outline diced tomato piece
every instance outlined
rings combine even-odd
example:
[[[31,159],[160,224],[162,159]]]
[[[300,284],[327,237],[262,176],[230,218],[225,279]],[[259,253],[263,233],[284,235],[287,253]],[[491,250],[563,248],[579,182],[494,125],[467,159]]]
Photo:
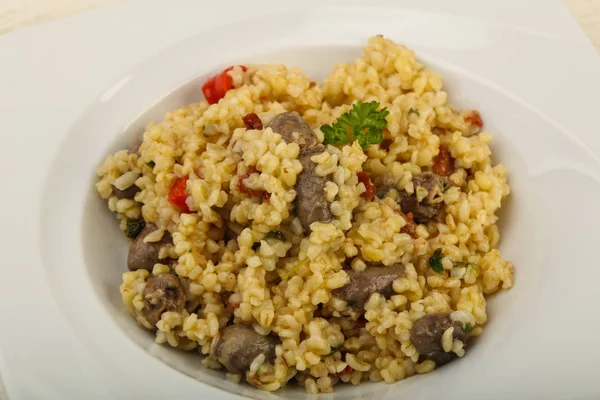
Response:
[[[238,189],[241,193],[245,193],[253,197],[259,197],[263,196],[264,191],[260,190],[256,190],[248,188],[244,183],[247,178],[254,173],[258,172],[256,168],[252,167],[248,169],[248,170],[245,174],[240,177],[238,184]]]
[[[441,145],[439,149],[439,153],[434,159],[433,172],[439,175],[444,176],[450,176],[454,171],[454,159],[451,155],[449,150],[445,145]]]
[[[216,76],[215,81],[214,87],[215,93],[219,100],[225,96],[225,93],[233,87],[233,80],[231,76],[226,72],[228,71],[223,71],[222,73]]]
[[[365,198],[367,200],[371,200],[374,198],[376,189],[374,185],[370,182],[369,175],[369,173],[365,172],[359,172],[357,173],[359,182],[363,183],[366,189],[365,192],[361,193],[361,197]]]
[[[406,225],[401,228],[401,233],[405,233],[409,235],[413,238],[417,238],[416,231],[417,225],[415,221],[414,220],[414,216],[412,212],[407,213],[403,215],[406,221]]]
[[[217,95],[216,96],[214,85],[215,87],[215,77],[211,77],[203,84],[202,89],[203,94],[208,103],[211,104],[218,102]]]
[[[242,119],[247,129],[259,130],[263,130],[263,126],[262,122],[256,113],[247,113]]]
[[[204,96],[209,104],[216,104],[219,100],[225,96],[225,93],[233,87],[233,81],[231,77],[227,72],[228,72],[234,68],[233,66],[224,70],[217,75],[210,78],[203,84],[202,89]],[[247,67],[242,65],[241,68],[244,72],[247,71]]]
[[[182,213],[194,213],[189,208],[186,202],[188,196],[187,189],[187,182],[189,178],[188,176],[176,179],[169,192],[168,196],[168,200],[171,204],[176,206],[180,208]]]

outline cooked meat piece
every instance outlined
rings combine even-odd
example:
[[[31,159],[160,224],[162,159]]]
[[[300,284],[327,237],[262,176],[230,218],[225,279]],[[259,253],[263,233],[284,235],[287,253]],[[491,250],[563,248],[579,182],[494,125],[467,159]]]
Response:
[[[413,184],[416,190],[417,187],[422,187],[428,191],[428,196],[422,201],[428,204],[433,204],[437,203],[442,202],[444,189],[449,183],[448,178],[429,172],[424,173],[416,174],[413,175]]]
[[[431,205],[428,205],[423,202],[419,203],[415,195],[410,195],[405,192],[400,192],[400,201],[399,201],[402,211],[406,213],[412,212],[414,216],[414,220],[419,223],[425,223],[435,219],[443,208],[443,203],[439,203]]]
[[[469,336],[464,330],[460,323],[452,321],[449,314],[445,313],[426,315],[415,322],[410,334],[411,340],[423,358],[434,361],[438,367],[452,360],[457,355],[453,352],[445,352],[441,343],[444,332],[450,327],[454,326],[453,336],[453,340],[459,340],[466,346]]]
[[[443,199],[443,194],[445,186],[449,185],[448,179],[430,172],[415,174],[413,177],[413,183],[416,193],[411,195],[403,191],[399,192],[400,196],[399,202],[403,213],[407,213],[412,212],[415,220],[419,223],[425,223],[438,217],[444,206]],[[427,195],[420,203],[417,199],[416,192],[418,187],[422,187],[428,191]]]
[[[296,214],[299,218],[303,227],[306,232],[310,231],[310,225],[314,222],[330,222],[333,216],[325,196],[325,184],[329,179],[315,175],[316,164],[309,159],[316,154],[322,153],[325,149],[323,145],[319,144],[314,133],[298,113],[294,112],[287,112],[275,116],[269,125],[274,132],[279,133],[287,143],[295,142],[299,145],[301,151],[299,160],[303,166],[303,170],[298,176],[295,188],[297,194],[295,202]]]
[[[145,227],[131,244],[129,250],[127,262],[129,270],[134,271],[140,269],[144,269],[151,271],[156,263],[160,261],[159,256],[159,251],[161,246],[167,243],[170,243],[172,239],[169,232],[165,232],[162,239],[157,242],[144,243],[144,238],[154,231],[158,229],[158,227],[151,223],[147,223]]]
[[[404,274],[404,266],[398,263],[390,266],[369,266],[363,271],[345,270],[350,279],[346,285],[333,291],[334,295],[344,300],[353,308],[361,311],[372,293],[379,293],[387,297],[391,296],[393,292],[392,284],[394,280]]]
[[[296,213],[301,222],[303,228],[306,232],[310,232],[310,225],[314,222],[330,222],[333,216],[329,207],[329,203],[326,199],[325,194],[325,187],[328,180],[326,177],[316,176],[315,171],[316,164],[309,159],[315,155],[324,151],[323,145],[318,145],[303,153],[299,159],[303,166],[303,171],[298,175],[295,187],[296,193],[295,205],[296,209]]]
[[[150,324],[155,325],[160,319],[162,314],[167,311],[183,311],[185,304],[185,290],[180,280],[175,275],[169,274],[163,274],[158,276],[150,278],[147,282],[143,293],[144,305],[142,312]]]
[[[310,127],[302,117],[296,112],[286,112],[278,115],[273,118],[269,125],[273,132],[280,134],[287,143],[295,142],[300,146],[301,152],[305,149],[310,148],[318,144],[318,141],[316,136]]]
[[[260,335],[249,325],[240,323],[228,326],[222,330],[214,348],[213,353],[217,359],[229,372],[238,374],[245,373],[249,368],[253,360],[260,354],[265,354],[267,362],[272,362],[275,358],[275,348],[279,341],[273,337]]]
[[[128,199],[133,200],[135,196],[141,189],[137,186],[134,184],[128,188],[124,190],[120,190],[113,186],[113,195],[119,199]]]

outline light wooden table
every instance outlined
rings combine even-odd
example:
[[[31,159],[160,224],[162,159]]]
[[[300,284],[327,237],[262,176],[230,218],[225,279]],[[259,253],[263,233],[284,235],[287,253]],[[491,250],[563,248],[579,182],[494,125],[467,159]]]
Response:
[[[0,7],[0,34],[15,30],[27,26],[37,24],[72,14],[118,2],[125,0],[2,0]],[[600,0],[563,0],[566,5],[600,53]],[[0,380],[0,400],[7,400],[3,385]]]

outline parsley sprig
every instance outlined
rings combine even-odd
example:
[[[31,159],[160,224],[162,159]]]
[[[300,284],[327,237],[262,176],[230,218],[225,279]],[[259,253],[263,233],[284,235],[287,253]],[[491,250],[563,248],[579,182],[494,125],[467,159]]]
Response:
[[[367,103],[356,102],[353,106],[352,110],[340,116],[334,124],[321,126],[321,130],[324,135],[324,144],[346,144],[356,140],[363,149],[367,149],[370,145],[381,143],[384,139],[382,131],[387,125],[386,117],[390,114],[385,106],[382,110],[376,111],[380,105],[377,101],[372,101]]]

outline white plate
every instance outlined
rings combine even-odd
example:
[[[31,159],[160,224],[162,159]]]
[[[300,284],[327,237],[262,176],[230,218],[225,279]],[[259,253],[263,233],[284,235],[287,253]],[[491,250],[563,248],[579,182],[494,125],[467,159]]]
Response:
[[[280,62],[301,67],[312,76],[322,79],[336,62],[355,58],[369,35],[381,33],[416,50],[418,57],[443,75],[453,103],[480,109],[488,129],[495,134],[494,153],[510,170],[511,202],[501,211],[502,252],[516,264],[515,288],[491,300],[489,328],[464,359],[436,372],[389,385],[383,383],[337,388],[335,398],[548,398],[599,398],[597,338],[600,270],[596,256],[600,215],[600,129],[597,125],[600,62],[590,46],[558,2],[499,2],[494,7],[474,1],[413,3],[393,0],[332,2],[303,1],[301,6],[265,1],[217,5],[191,1],[165,2],[134,1],[0,37],[0,88],[3,189],[2,226],[3,266],[0,313],[0,372],[11,398],[236,398],[225,391],[257,398],[278,397],[226,382],[222,374],[204,370],[196,358],[158,345],[124,313],[118,290],[121,268],[126,250],[115,223],[93,190],[94,170],[107,153],[121,147],[151,119],[159,119],[165,111],[199,98],[202,78],[220,68],[237,62]],[[303,392],[287,392],[280,396],[304,398]]]

